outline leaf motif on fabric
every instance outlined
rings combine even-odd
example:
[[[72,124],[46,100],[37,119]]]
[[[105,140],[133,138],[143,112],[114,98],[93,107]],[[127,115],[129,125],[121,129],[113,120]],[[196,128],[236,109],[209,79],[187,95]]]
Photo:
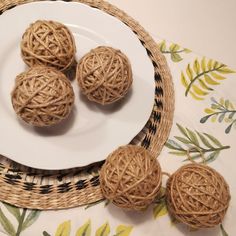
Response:
[[[108,222],[105,223],[100,227],[97,229],[95,236],[108,236],[110,233],[110,226]]]
[[[77,230],[76,235],[77,236],[91,236],[91,220],[89,220]]]
[[[191,53],[191,50],[190,50],[186,48],[182,48],[180,45],[173,43],[167,45],[166,41],[164,40],[158,44],[158,46],[161,52],[167,56],[168,55],[170,55],[171,60],[176,63],[177,63],[183,60],[183,54],[186,54]]]
[[[133,228],[132,226],[120,225],[116,228],[116,232],[115,236],[130,236],[130,234]]]
[[[203,162],[202,155],[204,155],[205,160],[203,160],[207,163],[209,163],[215,160],[219,156],[220,152],[226,149],[230,149],[230,146],[224,145],[215,137],[212,135],[208,133],[202,133],[198,131],[194,131],[188,128],[185,128],[179,124],[177,124],[177,126],[182,136],[174,136],[175,140],[170,139],[166,142],[165,146],[170,149],[170,154],[178,156],[187,156],[188,151],[192,160],[197,160],[198,158],[200,162]],[[188,161],[189,159],[187,158],[183,161]]]
[[[11,236],[15,236],[16,232],[14,227],[10,221],[3,212],[1,208],[0,209],[0,223],[7,234]]]
[[[71,223],[70,221],[66,221],[62,223],[58,226],[55,236],[70,236],[71,228]]]
[[[190,95],[196,100],[204,100],[205,98],[209,93],[209,92],[213,91],[215,86],[220,85],[222,81],[226,79],[226,77],[222,75],[224,74],[226,75],[232,73],[236,73],[225,65],[216,61],[209,59],[208,60],[204,57],[201,59],[197,58],[192,62],[194,63],[189,63],[186,67],[186,69],[181,72],[181,82],[182,84],[185,88],[185,95],[186,97]]]
[[[214,98],[211,98],[211,100],[212,104],[211,104],[210,108],[208,108],[204,109],[204,112],[208,114],[200,119],[200,123],[204,123],[208,121],[209,120],[214,123],[215,122],[223,123],[227,123],[227,128],[226,126],[225,133],[228,134],[232,129],[232,127],[236,126],[236,110],[234,105],[233,102],[228,99],[222,98],[221,97],[218,101]]]

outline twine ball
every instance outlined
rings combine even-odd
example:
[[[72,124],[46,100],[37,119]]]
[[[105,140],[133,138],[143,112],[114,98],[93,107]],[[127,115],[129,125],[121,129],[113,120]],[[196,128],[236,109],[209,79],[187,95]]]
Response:
[[[86,95],[89,100],[104,105],[113,103],[119,100],[124,97],[127,93],[132,84],[133,79],[132,74],[131,66],[129,60],[122,52],[111,47],[99,46],[88,53],[81,59],[77,67],[77,71],[76,75],[78,82],[80,88],[83,94]]]
[[[167,207],[172,216],[181,222],[186,224],[192,228],[211,228],[221,223],[225,215],[229,205],[230,197],[229,186],[221,175],[213,169],[205,165],[199,164],[188,164],[177,170],[169,179],[167,183],[166,196]]]
[[[38,20],[30,25],[25,32],[22,37],[21,46],[21,51],[22,57],[25,63],[30,67],[37,65],[42,65],[51,66],[61,71],[65,70],[71,66],[75,59],[75,55],[76,49],[74,39],[71,33],[66,26],[60,23],[53,21]]]
[[[159,192],[161,187],[161,167],[156,159],[149,151],[142,147],[138,146],[131,145],[127,145],[118,148],[108,156],[105,163],[101,169],[100,176],[100,183],[102,192],[105,198],[109,200],[114,204],[119,207],[130,210],[142,210],[151,204]]]
[[[38,67],[33,67],[27,71],[22,73],[17,76],[14,89],[12,92],[12,104],[15,111],[19,117],[27,123],[38,127],[49,126],[54,125],[67,118],[71,111],[74,103],[74,94],[73,89],[69,81],[63,73],[53,68],[42,66],[36,66]]]

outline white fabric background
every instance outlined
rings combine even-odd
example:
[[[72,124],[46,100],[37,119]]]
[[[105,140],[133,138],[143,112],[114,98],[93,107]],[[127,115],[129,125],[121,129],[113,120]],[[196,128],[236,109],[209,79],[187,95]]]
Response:
[[[140,22],[145,29],[155,36],[166,39],[184,46],[191,49],[199,54],[221,61],[230,66],[236,69],[236,62],[235,58],[236,52],[236,16],[235,12],[236,8],[236,0],[200,0],[196,1],[192,0],[107,0],[111,3],[126,11],[130,15]]]

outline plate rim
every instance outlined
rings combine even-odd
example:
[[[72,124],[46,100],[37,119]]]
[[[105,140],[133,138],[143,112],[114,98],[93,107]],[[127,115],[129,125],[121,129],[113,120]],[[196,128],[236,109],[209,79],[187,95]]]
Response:
[[[81,161],[81,164],[67,164],[63,166],[62,165],[58,165],[55,167],[51,164],[47,166],[47,164],[40,165],[34,164],[37,162],[33,161],[29,161],[31,162],[25,161],[26,162],[22,161],[21,160],[25,159],[24,158],[18,159],[16,159],[11,156],[7,156],[8,158],[12,158],[15,161],[20,161],[20,162],[21,164],[30,166],[34,168],[41,168],[50,170],[54,170],[59,168],[62,169],[66,169],[76,167],[76,166],[81,167],[91,164],[95,162],[103,161],[106,158],[101,158],[98,160],[86,162],[83,161],[83,164]],[[138,134],[133,134],[131,135],[135,137],[138,135],[140,136],[139,133],[142,132],[143,129],[142,128]],[[34,1],[31,3],[37,3],[41,4],[43,2],[41,1]],[[47,4],[53,4],[53,2],[49,1],[42,1],[45,2]],[[67,2],[68,1],[59,1],[60,4]],[[155,89],[155,85],[153,81],[153,85],[152,89],[156,90]],[[143,121],[143,125],[141,126],[145,127],[145,122],[147,122],[148,121]],[[152,112],[150,109],[150,113],[149,116],[150,116]],[[153,93],[153,98],[155,98],[154,94]],[[131,140],[131,144],[133,141],[134,140]],[[5,153],[1,153],[4,154],[7,152],[5,150]],[[156,101],[154,99],[153,103]],[[152,104],[149,106],[153,106],[153,104]],[[123,23],[122,20],[121,23]],[[81,3],[83,3],[82,1]],[[154,77],[153,78],[154,80]]]

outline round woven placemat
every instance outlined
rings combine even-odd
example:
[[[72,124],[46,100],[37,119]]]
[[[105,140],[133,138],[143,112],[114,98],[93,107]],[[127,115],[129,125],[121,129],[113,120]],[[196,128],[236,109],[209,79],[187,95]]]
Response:
[[[73,207],[92,203],[103,199],[99,183],[98,173],[103,162],[98,163],[82,168],[75,168],[67,170],[49,171],[33,169],[16,163],[5,157],[0,156],[0,200],[23,208],[46,209],[59,209]],[[155,73],[153,78],[155,81],[155,97],[153,109],[150,118],[143,129],[131,142],[131,144],[140,145],[154,153],[154,155],[158,156],[169,134],[172,124],[174,108],[174,91],[171,76],[165,59],[159,50],[156,43],[138,22],[116,7],[102,0],[73,0],[73,2],[79,2],[101,10],[115,17],[131,28],[136,35],[147,52],[148,56],[152,62]],[[33,2],[36,0],[1,0],[0,5],[0,15],[6,11],[21,4]],[[70,0],[63,0],[69,3]]]

